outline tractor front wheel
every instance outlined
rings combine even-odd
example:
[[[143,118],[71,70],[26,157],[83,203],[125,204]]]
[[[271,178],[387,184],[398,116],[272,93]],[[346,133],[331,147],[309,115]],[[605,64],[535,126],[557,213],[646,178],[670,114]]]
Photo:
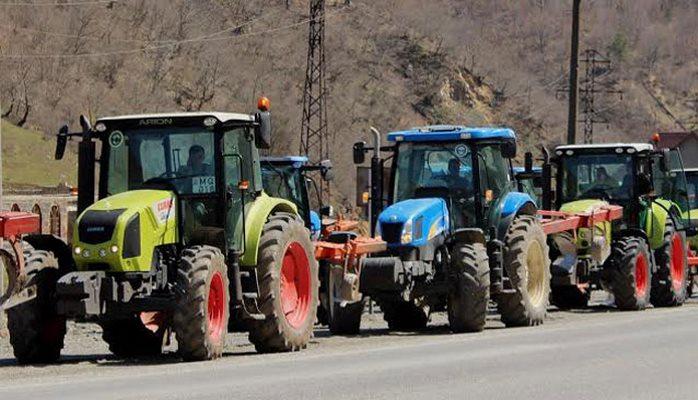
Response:
[[[428,307],[415,304],[413,301],[406,301],[401,298],[393,300],[376,300],[383,313],[383,319],[387,322],[389,330],[396,331],[415,331],[422,330],[426,327],[429,320],[429,311]]]
[[[637,237],[624,237],[613,242],[611,254],[605,265],[606,284],[614,296],[616,307],[621,310],[641,310],[646,308],[650,299],[650,286],[652,277],[651,264],[651,255],[645,240]]]
[[[505,239],[504,267],[514,292],[499,295],[497,299],[498,309],[501,315],[502,322],[507,326],[531,326],[543,323],[549,302],[550,286],[550,264],[549,253],[545,234],[540,225],[532,215],[521,215],[516,217],[509,227]]]
[[[350,303],[346,302],[343,303],[337,298],[343,283],[344,276],[343,271],[341,266],[334,267],[330,265],[326,268],[327,299],[328,309],[329,310],[328,321],[330,332],[335,335],[357,335],[360,331],[360,325],[365,303],[363,298],[359,301]]]
[[[251,322],[249,338],[259,352],[272,352],[295,351],[306,347],[312,336],[318,303],[319,280],[317,262],[314,257],[314,247],[310,239],[310,233],[299,218],[295,214],[277,212],[271,215],[264,226],[260,240],[257,270],[259,285],[259,307],[265,319]]]
[[[675,228],[672,220],[669,218],[666,225],[662,246],[655,251],[655,259],[658,267],[656,273],[653,275],[650,300],[653,305],[657,307],[669,307],[682,305],[688,296],[688,288],[690,277],[688,266],[686,237],[682,232],[678,232]]]
[[[100,323],[103,331],[102,338],[108,345],[111,352],[118,357],[126,358],[144,356],[155,356],[161,354],[164,340],[165,328],[161,326],[157,326],[152,330],[146,326],[139,315],[134,315],[130,318],[116,319],[105,321]]]
[[[192,246],[183,251],[179,265],[177,283],[178,296],[173,321],[174,329],[179,348],[179,352],[183,359],[189,361],[209,360],[220,357],[224,347],[229,315],[229,290],[227,268],[224,257],[219,249],[211,246]]]
[[[490,274],[488,256],[485,247],[479,243],[456,245],[451,256],[452,263],[451,268],[454,275],[454,281],[448,296],[448,316],[450,328],[454,333],[471,332],[481,332],[485,326],[490,293]]]
[[[66,320],[57,314],[55,297],[56,284],[60,276],[58,262],[51,252],[25,247],[24,255],[26,272],[28,277],[27,286],[36,285],[36,298],[18,305],[7,311],[10,340],[17,361],[21,364],[48,363],[56,362],[59,358],[66,332]]]

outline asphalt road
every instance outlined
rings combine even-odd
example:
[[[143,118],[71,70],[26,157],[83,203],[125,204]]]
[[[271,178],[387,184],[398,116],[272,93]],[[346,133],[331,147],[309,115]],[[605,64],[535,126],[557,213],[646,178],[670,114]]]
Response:
[[[321,330],[307,351],[289,354],[256,355],[243,345],[236,346],[219,361],[181,364],[173,355],[146,361],[118,361],[103,355],[66,356],[61,365],[48,367],[17,367],[7,358],[0,357],[0,399],[113,399],[124,398],[157,399],[468,399],[679,399],[686,400],[698,398],[697,359],[698,351],[698,305],[695,301],[680,308],[647,310],[643,312],[617,312],[601,308],[580,312],[552,312],[545,326],[503,330],[493,317],[484,333],[452,335],[436,320],[436,325],[421,334],[393,334],[379,328],[365,330],[360,337],[329,337]]]

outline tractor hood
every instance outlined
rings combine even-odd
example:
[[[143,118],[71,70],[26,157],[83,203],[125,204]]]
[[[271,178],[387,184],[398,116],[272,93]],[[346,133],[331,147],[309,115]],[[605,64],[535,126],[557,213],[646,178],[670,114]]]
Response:
[[[389,247],[393,247],[401,245],[417,247],[426,245],[428,241],[449,228],[448,224],[449,216],[446,202],[440,198],[425,198],[423,199],[412,199],[399,202],[385,209],[378,217],[378,230],[383,239],[387,242]]]
[[[577,255],[587,255],[594,259],[597,263],[602,264],[610,254],[611,234],[612,225],[608,222],[598,222],[591,228],[580,228],[576,233],[576,238],[568,232],[553,235],[553,239],[561,253],[568,256]],[[584,199],[563,204],[559,211],[570,213],[590,213],[602,207],[610,205],[604,200]]]
[[[176,209],[176,198],[173,192],[161,190],[135,190],[117,194],[100,200],[86,209],[77,219],[73,237],[73,256],[79,270],[104,270],[112,272],[149,272],[152,265],[153,249],[160,244],[174,243],[177,238]]]

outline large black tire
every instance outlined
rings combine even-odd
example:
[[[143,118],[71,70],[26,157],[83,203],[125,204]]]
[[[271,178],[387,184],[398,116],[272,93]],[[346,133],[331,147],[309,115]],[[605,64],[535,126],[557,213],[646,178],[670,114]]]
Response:
[[[612,244],[611,254],[604,265],[604,275],[605,285],[613,294],[616,307],[621,310],[641,310],[646,308],[650,301],[651,269],[651,255],[646,242],[643,238],[629,236],[615,240]]]
[[[8,288],[9,284],[9,278],[8,273],[5,265],[12,262],[12,260],[6,259],[4,253],[0,253],[0,297],[5,294]],[[0,310],[0,338],[4,338],[8,335],[7,326],[7,316],[5,310]],[[3,243],[3,248],[8,247],[4,241]]]
[[[663,243],[654,253],[657,267],[655,273],[652,277],[652,283],[650,301],[655,307],[666,307],[679,306],[683,304],[688,296],[688,287],[690,278],[690,274],[688,269],[687,244],[685,233],[677,231],[671,218],[668,218],[665,228]]]
[[[497,305],[503,322],[507,327],[518,326],[530,326],[542,324],[545,318],[549,302],[550,290],[550,268],[549,249],[546,242],[546,236],[535,217],[528,215],[521,215],[516,217],[509,227],[505,237],[504,267],[514,292],[501,294],[497,298]]]
[[[101,322],[103,340],[107,343],[111,352],[118,357],[126,358],[144,356],[155,356],[161,354],[163,345],[165,329],[163,326],[155,332],[147,328],[136,314],[135,315],[130,318],[110,320]]]
[[[586,308],[590,299],[590,292],[581,290],[576,286],[561,286],[557,287],[553,287],[551,294],[551,303],[561,310]]]
[[[429,311],[427,307],[417,305],[412,302],[405,301],[400,299],[392,300],[388,300],[382,299],[377,302],[383,312],[383,318],[388,324],[389,330],[396,331],[415,331],[422,330],[426,327],[429,320]]]
[[[310,239],[310,233],[298,216],[288,213],[278,212],[271,215],[264,226],[259,243],[258,266],[259,293],[258,304],[260,310],[265,317],[262,321],[251,321],[249,338],[259,352],[271,352],[296,351],[306,347],[312,336],[318,305],[319,279],[317,262],[314,257],[314,247]]]
[[[454,333],[471,332],[481,332],[485,327],[490,294],[490,274],[488,254],[483,244],[478,243],[457,245],[453,248],[451,259],[451,270],[453,274],[454,281],[448,296],[448,317],[450,328]]]
[[[177,297],[173,320],[173,325],[178,345],[178,352],[184,360],[189,361],[208,360],[220,357],[224,348],[229,316],[229,287],[227,269],[224,257],[219,249],[211,246],[193,246],[183,250],[179,264],[177,282]]]
[[[357,335],[360,331],[361,320],[365,304],[364,299],[354,303],[348,303],[342,304],[336,300],[335,294],[339,284],[334,280],[339,277],[337,273],[332,273],[332,269],[329,265],[326,271],[327,299],[328,307],[332,307],[328,316],[328,322],[331,333],[335,335]]]
[[[56,305],[56,284],[60,276],[58,262],[51,252],[26,247],[24,253],[26,270],[28,277],[28,285],[36,285],[37,295],[34,299],[11,308],[7,311],[10,340],[17,361],[21,364],[52,363],[59,359],[66,332],[66,320],[57,314]]]

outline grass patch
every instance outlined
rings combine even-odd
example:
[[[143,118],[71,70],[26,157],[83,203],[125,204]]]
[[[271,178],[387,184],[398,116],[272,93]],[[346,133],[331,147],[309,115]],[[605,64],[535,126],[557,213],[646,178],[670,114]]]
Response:
[[[54,187],[63,181],[72,186],[77,185],[77,155],[69,147],[66,151],[64,159],[59,161],[54,160],[55,146],[55,139],[48,139],[40,132],[21,128],[3,120],[1,124],[2,142],[2,155],[3,183],[9,187],[33,186]]]

